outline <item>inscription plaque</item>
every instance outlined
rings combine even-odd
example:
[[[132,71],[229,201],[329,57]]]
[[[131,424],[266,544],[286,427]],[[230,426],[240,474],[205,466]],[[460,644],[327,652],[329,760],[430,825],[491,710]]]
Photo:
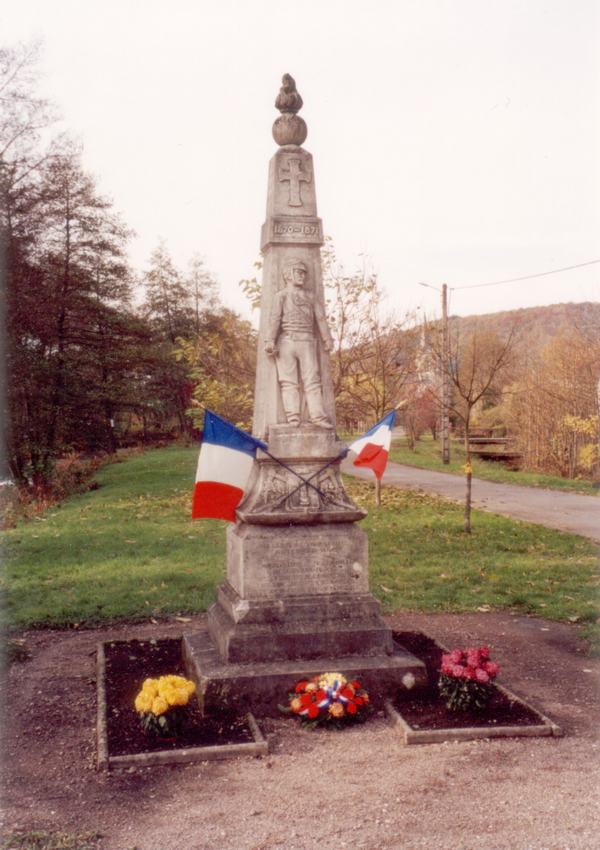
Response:
[[[261,247],[262,251],[268,244],[303,244],[322,245],[324,241],[323,236],[322,222],[320,218],[280,217],[270,217],[263,226],[261,234]]]

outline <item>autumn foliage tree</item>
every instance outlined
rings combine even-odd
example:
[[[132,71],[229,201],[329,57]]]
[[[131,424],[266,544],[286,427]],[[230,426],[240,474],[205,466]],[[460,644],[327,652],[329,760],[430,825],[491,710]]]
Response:
[[[251,428],[256,360],[257,335],[249,322],[240,318],[236,313],[223,307],[207,312],[204,317],[201,333],[188,340],[180,339],[177,354],[177,359],[187,364],[193,388],[189,412],[196,428],[202,428],[204,409],[209,408],[238,426],[247,430]]]
[[[579,475],[589,478],[596,474],[599,468],[598,443],[600,360],[600,328],[573,328],[556,337],[542,349],[523,358],[523,363],[500,411],[507,426],[514,435],[517,448],[521,452],[524,466],[531,470],[574,478]]]
[[[426,431],[430,432],[434,441],[437,437],[437,428],[439,416],[439,403],[429,389],[418,380],[409,380],[404,390],[405,403],[401,413],[401,419],[404,429],[408,446],[412,451],[416,451],[416,445]]]
[[[146,411],[165,431],[171,428],[174,415],[178,434],[189,433],[192,428],[201,428],[204,408],[208,407],[233,422],[249,428],[251,415],[256,349],[256,336],[250,324],[221,304],[217,284],[198,254],[191,259],[187,273],[183,273],[175,266],[164,243],[160,243],[152,255],[149,268],[144,277],[146,296],[143,311],[150,326],[154,344],[154,358],[149,364],[148,395],[154,407]]]

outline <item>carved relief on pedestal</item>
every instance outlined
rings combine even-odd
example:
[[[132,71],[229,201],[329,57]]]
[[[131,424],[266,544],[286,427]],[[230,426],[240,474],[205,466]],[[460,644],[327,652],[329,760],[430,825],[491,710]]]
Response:
[[[264,510],[276,508],[284,504],[288,497],[289,489],[285,474],[285,470],[271,466],[264,471],[262,486],[262,490],[258,493],[255,503],[255,509]]]
[[[257,477],[251,492],[238,509],[238,516],[242,521],[253,524],[263,524],[327,522],[348,522],[363,518],[365,513],[352,502],[345,491],[340,477],[339,462],[325,468],[322,461],[295,462],[291,470],[269,460],[260,460],[258,466]]]

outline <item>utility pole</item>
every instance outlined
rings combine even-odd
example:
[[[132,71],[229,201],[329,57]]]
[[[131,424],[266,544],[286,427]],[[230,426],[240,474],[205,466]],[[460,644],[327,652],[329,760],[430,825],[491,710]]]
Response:
[[[436,286],[420,281],[419,285],[434,289],[442,294],[442,346],[440,362],[441,403],[440,422],[440,436],[442,460],[444,464],[450,463],[449,426],[450,387],[449,374],[450,370],[449,353],[448,301],[448,285],[444,283],[441,290]]]
[[[448,321],[447,288],[447,284],[444,283],[442,287],[442,347],[441,380],[442,384],[441,389],[441,448],[442,460],[444,464],[448,464],[450,460],[449,435],[449,406],[450,398],[449,375],[449,344]]]

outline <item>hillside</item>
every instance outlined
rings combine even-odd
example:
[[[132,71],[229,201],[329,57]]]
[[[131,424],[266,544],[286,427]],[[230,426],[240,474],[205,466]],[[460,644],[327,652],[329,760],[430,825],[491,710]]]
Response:
[[[519,330],[519,339],[529,347],[541,348],[548,344],[554,337],[577,330],[592,340],[600,338],[600,302],[569,303],[564,303],[472,316],[450,316],[450,322],[453,327],[458,326],[459,332],[467,332],[476,326],[481,327],[488,326],[503,335],[508,334],[515,325]]]

